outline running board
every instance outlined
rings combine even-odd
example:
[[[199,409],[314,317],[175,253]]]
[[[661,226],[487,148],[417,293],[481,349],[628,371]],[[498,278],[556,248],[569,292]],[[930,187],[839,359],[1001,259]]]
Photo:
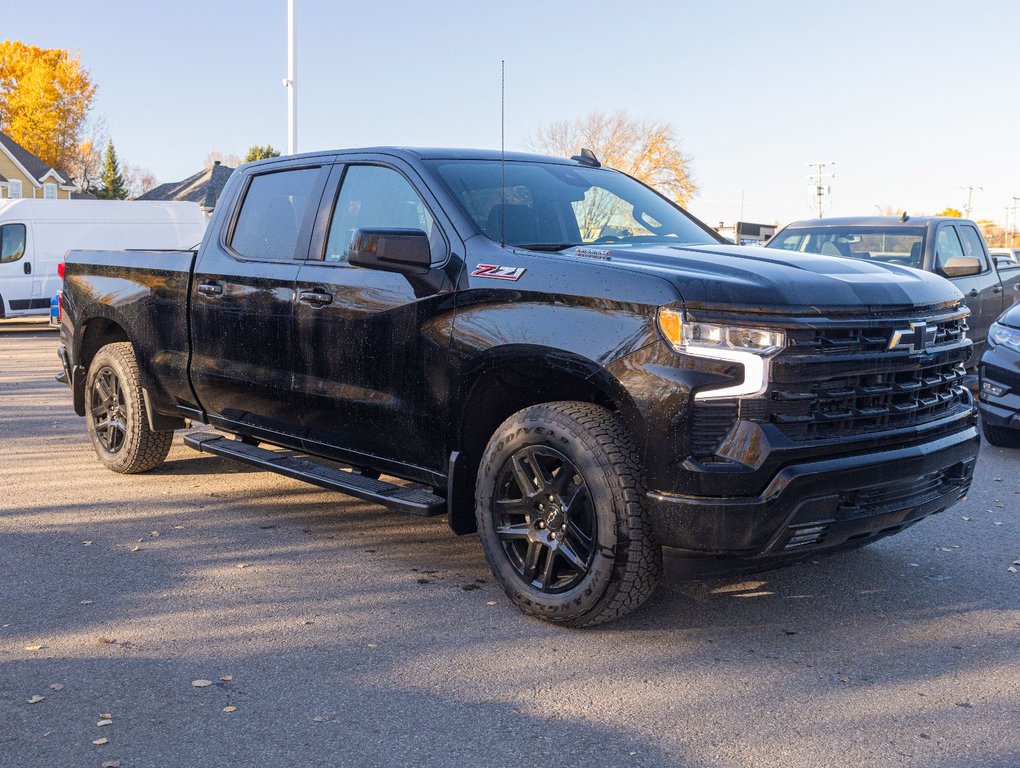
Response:
[[[327,466],[309,458],[300,457],[290,452],[268,450],[214,433],[201,432],[184,435],[184,443],[197,451],[210,453],[233,459],[321,487],[408,513],[423,516],[439,515],[446,512],[446,499],[419,487],[406,487],[385,482],[353,472]]]

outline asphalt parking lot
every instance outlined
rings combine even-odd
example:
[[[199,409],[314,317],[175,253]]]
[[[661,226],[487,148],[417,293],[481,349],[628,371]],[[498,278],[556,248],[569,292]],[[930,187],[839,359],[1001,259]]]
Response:
[[[740,579],[667,585],[639,612],[602,628],[570,632],[524,617],[509,604],[491,578],[475,537],[455,538],[442,518],[411,518],[175,445],[165,466],[146,476],[118,476],[99,467],[65,388],[54,381],[56,335],[39,326],[2,322],[0,334],[0,766],[522,766],[1020,766],[1020,574],[1008,570],[1020,556],[1020,452],[983,446],[972,494],[964,504],[861,551]]]

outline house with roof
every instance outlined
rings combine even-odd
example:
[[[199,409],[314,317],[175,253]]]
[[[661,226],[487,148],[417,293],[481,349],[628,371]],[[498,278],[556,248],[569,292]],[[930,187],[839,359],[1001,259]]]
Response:
[[[139,196],[137,200],[144,201],[148,200],[196,202],[207,215],[211,214],[222,191],[234,168],[222,165],[220,161],[215,161],[212,165],[182,181],[162,184]]]
[[[75,187],[66,175],[37,158],[4,133],[0,131],[0,199],[35,198],[70,200]]]

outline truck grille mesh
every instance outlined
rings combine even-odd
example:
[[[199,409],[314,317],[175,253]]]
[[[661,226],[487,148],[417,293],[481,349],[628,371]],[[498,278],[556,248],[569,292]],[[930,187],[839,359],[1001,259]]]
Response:
[[[764,397],[744,400],[696,401],[692,407],[690,455],[711,462],[725,437],[739,418],[772,424],[789,438],[798,441],[833,439],[926,424],[970,407],[970,400],[963,385],[965,365],[972,351],[967,337],[966,310],[961,307],[948,311],[923,313],[910,317],[884,317],[855,325],[840,321],[820,321],[816,327],[787,328],[788,347],[771,361],[771,385]],[[917,333],[918,349],[888,349],[895,332],[908,329],[925,322],[928,334]]]
[[[788,436],[797,440],[822,439],[920,425],[941,418],[962,407],[969,407],[969,400],[964,391],[965,364],[972,346],[965,340],[966,317],[958,313],[951,317],[929,318],[927,324],[936,328],[924,350],[887,350],[894,331],[910,326],[908,321],[881,321],[870,327],[799,330],[789,333],[790,346],[774,360],[772,372],[773,382],[767,395],[766,418]]]

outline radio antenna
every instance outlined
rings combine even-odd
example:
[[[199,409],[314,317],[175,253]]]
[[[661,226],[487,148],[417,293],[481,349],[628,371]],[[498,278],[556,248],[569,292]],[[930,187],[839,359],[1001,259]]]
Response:
[[[500,245],[505,248],[505,228],[504,224],[505,210],[505,60],[501,60],[501,144],[500,167],[501,182],[500,185]]]

